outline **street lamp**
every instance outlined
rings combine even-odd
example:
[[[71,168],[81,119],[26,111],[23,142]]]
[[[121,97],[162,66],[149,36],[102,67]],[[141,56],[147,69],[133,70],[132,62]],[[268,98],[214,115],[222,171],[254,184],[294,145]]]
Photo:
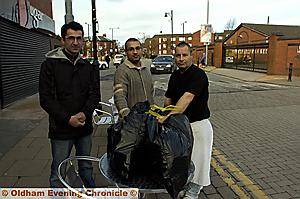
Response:
[[[181,24],[183,27],[183,36],[184,34],[184,24],[188,22],[186,21],[182,22]]]
[[[84,23],[88,25],[88,41],[90,41],[90,35],[89,33],[90,25],[92,25],[86,22]]]
[[[114,29],[119,29],[119,27],[115,27],[113,28],[109,28],[112,32],[112,42],[113,40],[113,35]]]
[[[208,63],[208,47],[209,43],[207,43],[206,46],[205,60],[205,64],[207,67]],[[207,17],[206,15],[207,19],[207,27],[209,24],[209,0],[207,0]]]
[[[113,28],[109,28],[112,32],[112,47],[114,51],[115,49],[113,36],[113,33],[115,29],[119,29],[119,27],[111,27]]]
[[[170,16],[171,20],[171,45],[170,49],[172,54],[173,54],[172,50],[173,48],[173,10],[171,10],[170,14],[169,12],[165,12],[164,18],[165,17],[166,17]]]

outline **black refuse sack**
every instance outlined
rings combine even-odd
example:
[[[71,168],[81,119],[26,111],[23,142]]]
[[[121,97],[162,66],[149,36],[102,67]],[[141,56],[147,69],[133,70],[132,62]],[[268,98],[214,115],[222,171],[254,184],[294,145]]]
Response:
[[[122,178],[128,179],[131,175],[131,171],[135,172],[131,168],[132,156],[138,156],[139,153],[134,152],[136,148],[145,142],[146,122],[148,116],[144,113],[151,108],[149,102],[143,102],[141,103],[137,103],[131,110],[129,114],[125,117],[123,121],[113,125],[108,128],[108,141],[107,150],[110,167]]]
[[[183,188],[187,181],[189,173],[188,173],[190,165],[191,156],[193,144],[193,137],[191,127],[187,117],[182,114],[178,114],[174,115],[171,115],[163,124],[159,124],[155,118],[149,117],[147,121],[148,133],[150,142],[160,146],[162,159],[162,168],[164,183],[165,187],[172,198],[176,198],[178,194]]]
[[[160,184],[163,184],[172,198],[176,198],[178,194],[183,188],[188,178],[188,173],[193,143],[193,138],[191,128],[187,117],[182,114],[171,115],[163,124],[158,123],[157,119],[150,115],[144,114],[150,107],[148,102],[142,102],[135,105],[129,114],[123,121],[113,125],[108,128],[108,141],[107,150],[110,167],[121,179],[132,180],[136,179],[140,176],[146,176],[147,180],[150,179]]]

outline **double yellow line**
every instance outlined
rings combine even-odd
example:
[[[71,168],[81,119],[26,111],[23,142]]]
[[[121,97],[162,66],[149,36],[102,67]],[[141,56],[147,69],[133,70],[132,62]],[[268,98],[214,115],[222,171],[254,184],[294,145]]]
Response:
[[[256,185],[244,174],[232,163],[226,159],[225,155],[223,154],[215,148],[213,148],[213,153],[211,163],[212,166],[223,180],[239,197],[240,198],[251,198],[247,192],[241,187],[238,185],[236,181],[238,181],[242,183],[245,187],[245,188],[249,189],[255,198],[263,199],[267,199],[269,198],[265,192],[263,192],[261,188],[257,185]],[[226,168],[227,172],[222,168]]]

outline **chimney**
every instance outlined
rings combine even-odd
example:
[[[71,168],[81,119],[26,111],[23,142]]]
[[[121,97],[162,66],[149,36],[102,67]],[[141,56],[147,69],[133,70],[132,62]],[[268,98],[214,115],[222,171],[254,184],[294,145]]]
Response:
[[[269,24],[269,15],[267,19],[267,24]]]

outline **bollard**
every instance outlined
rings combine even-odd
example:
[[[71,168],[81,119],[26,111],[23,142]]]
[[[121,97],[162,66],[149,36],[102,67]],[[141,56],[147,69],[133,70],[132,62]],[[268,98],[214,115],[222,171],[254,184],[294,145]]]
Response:
[[[291,82],[292,80],[292,73],[293,63],[290,63],[288,70],[288,81]]]

